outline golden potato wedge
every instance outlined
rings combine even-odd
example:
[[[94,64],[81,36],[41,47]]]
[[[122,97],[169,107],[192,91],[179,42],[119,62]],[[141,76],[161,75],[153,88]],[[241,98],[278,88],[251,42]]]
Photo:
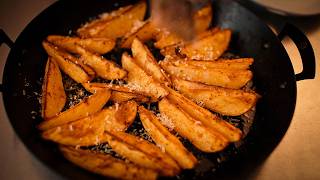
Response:
[[[136,90],[132,89],[130,86],[124,85],[120,85],[101,83],[82,83],[83,87],[88,91],[92,93],[105,88],[113,90],[112,91],[110,101],[114,102],[119,103],[131,100],[135,100],[137,102],[143,102],[141,103],[148,102],[152,102],[156,101],[156,99],[152,99],[151,95],[147,95],[146,93]]]
[[[124,70],[115,63],[93,53],[85,49],[80,46],[75,44],[75,49],[73,50],[77,51],[77,53],[81,55],[80,59],[79,60],[85,64],[93,68],[99,77],[109,80],[117,79],[121,79],[125,77],[127,73],[126,72],[125,70]]]
[[[150,51],[141,41],[136,38],[135,38],[132,43],[132,47],[131,48],[133,56],[134,59],[136,64],[141,68],[149,75],[162,84],[168,85],[171,84],[169,79],[162,69],[161,69],[153,55]]]
[[[117,103],[120,103],[128,101],[133,100],[139,103],[153,102],[151,98],[149,97],[138,94],[132,93],[122,92],[116,91],[112,91],[110,99],[110,101]]]
[[[94,53],[100,54],[104,54],[112,50],[116,44],[115,40],[106,38],[82,38],[66,36],[55,35],[51,35],[47,37],[47,41],[56,45],[73,53],[77,53],[77,49],[76,51],[74,45],[76,44],[81,46],[86,49]]]
[[[196,35],[195,40],[197,41],[198,39],[198,41],[210,36],[211,36],[216,33],[220,31],[221,29],[219,27],[215,27],[213,28],[212,28],[208,30],[202,32]]]
[[[132,43],[135,38],[137,38],[143,42],[153,39],[157,36],[160,31],[160,30],[156,28],[150,20],[146,20],[148,21],[141,22],[139,26],[132,28],[132,30],[124,36],[122,40],[121,41],[121,47],[124,48],[130,48]]]
[[[47,42],[43,42],[43,46],[46,51],[59,66],[62,71],[75,81],[79,83],[87,82],[91,80],[95,77],[95,72],[89,67],[85,65],[80,61],[70,54]]]
[[[176,45],[179,44],[183,43],[182,37],[181,39],[177,34],[171,33],[165,30],[162,30],[158,35],[156,38],[157,40],[154,44],[155,47],[159,49],[162,49],[168,46]]]
[[[180,59],[178,52],[179,52],[179,46],[175,44],[169,46],[167,46],[161,49],[160,52],[163,56],[168,57],[171,59]]]
[[[160,122],[154,114],[150,111],[146,109],[142,106],[139,106],[138,110],[140,118],[141,121],[145,129],[157,145],[158,146],[163,147],[166,153],[170,155],[178,164],[181,168],[185,169],[189,169],[193,168],[196,164],[197,163],[197,159],[193,156],[193,154],[186,149],[176,136],[172,135]]]
[[[50,58],[48,58],[45,71],[45,74],[42,87],[42,97],[41,101],[42,110],[41,108],[42,116],[45,120],[52,117],[61,112],[62,108],[63,109],[66,102],[66,96],[63,85],[61,73],[57,64],[57,63]]]
[[[138,104],[134,101],[128,101],[120,104],[116,104],[108,108],[107,112],[105,112],[109,115],[107,117],[106,115],[104,127],[105,130],[114,131],[124,131],[132,124],[135,119],[137,111],[137,108]]]
[[[129,179],[131,180],[136,179],[155,180],[157,177],[157,173],[151,169],[143,168],[127,162],[115,158],[110,155],[92,151],[88,150],[77,149],[73,147],[67,146],[60,146],[60,150],[66,159],[79,166],[85,169],[98,174],[109,177],[123,179]]]
[[[223,150],[229,143],[227,139],[222,135],[205,127],[205,125],[190,116],[179,107],[176,106],[172,103],[166,98],[163,98],[159,103],[159,107],[160,113],[170,119],[174,125],[174,130],[182,136],[186,138],[196,147],[200,150],[204,152],[215,152]]]
[[[101,37],[115,39],[123,36],[130,31],[136,21],[140,20],[140,22],[144,18],[146,10],[146,2],[144,1],[140,1],[140,2],[134,5],[129,7],[118,15],[106,20],[99,23],[95,23],[94,25],[90,25],[86,26],[85,27],[78,30],[78,34],[82,37]]]
[[[215,112],[219,113],[223,115],[232,116],[238,116],[246,112],[252,108],[256,103],[257,99],[257,95],[252,92],[247,92],[243,90],[231,89],[224,88],[215,86],[210,86],[198,83],[187,81],[180,79],[174,79],[174,87],[180,92],[189,98],[196,102],[201,102],[207,108]]]
[[[145,140],[139,137],[126,133],[118,131],[105,131],[111,136],[119,141],[124,142],[142,152],[152,159],[152,161],[158,164],[164,169],[168,171],[170,170],[170,174],[175,174],[179,173],[180,169],[177,163],[169,156],[162,151],[156,146]]]
[[[51,140],[60,144],[74,146],[91,146],[99,144],[104,142],[100,141],[103,139],[105,127],[105,120],[108,116],[108,109],[104,109],[92,115],[60,126],[53,128],[47,130],[42,133],[42,137],[47,140]]]
[[[200,9],[193,15],[193,19],[195,24],[194,25],[194,29],[197,34],[199,34],[203,32],[208,29],[211,23],[212,19],[212,10],[211,3],[210,3],[204,7]]]
[[[162,175],[167,176],[172,176],[177,175],[178,171],[174,168],[173,168],[166,164],[160,163],[159,164],[158,159],[146,154],[133,146],[128,144],[127,143],[117,139],[110,135],[106,133],[105,136],[107,140],[108,143],[115,152],[124,157],[130,161],[138,165],[139,166],[152,169],[158,172]]]
[[[227,29],[223,29],[225,30],[220,30],[209,36],[207,36],[203,38],[193,42],[181,48],[181,54],[185,54],[188,58],[196,60],[214,60],[219,58],[225,51],[228,47],[231,37],[231,30]]]
[[[197,66],[190,65],[182,63],[174,63],[167,61],[161,61],[160,65],[166,72],[175,77],[182,78],[182,79],[196,82],[200,82],[205,84],[218,86],[235,89],[238,89],[242,87],[251,80],[252,76],[253,76],[251,71],[247,70],[222,69],[220,68],[200,68]]]
[[[129,86],[133,89],[135,89],[139,91],[143,91],[151,95],[153,99],[159,99],[166,96],[168,93],[166,89],[158,82],[156,81],[144,71],[133,61],[136,61],[127,54],[125,52],[122,56],[122,65],[124,69],[128,71],[128,75],[127,80]]]
[[[178,61],[176,57],[175,61],[172,57],[172,62],[177,65],[181,63],[182,64],[193,66],[196,66],[200,68],[206,69],[210,68],[223,69],[245,70],[248,70],[254,61],[253,58],[249,58],[229,59],[222,59],[214,61],[209,61],[195,60],[191,60],[179,59]]]
[[[39,124],[38,128],[41,130],[47,130],[64,124],[69,123],[100,111],[109,99],[111,94],[110,90],[105,89],[97,92],[94,94],[83,100],[78,104],[72,107],[67,110],[62,112],[55,116]]]
[[[104,25],[108,23],[111,20],[121,15],[125,12],[132,8],[133,5],[127,5],[129,6],[121,7],[118,9],[108,13],[104,13],[100,15],[99,16],[98,18],[88,22],[81,27],[77,30],[77,34],[81,37],[87,38],[93,36],[90,34],[96,34],[102,29],[100,28],[104,28]]]
[[[167,97],[170,101],[172,103],[181,108],[192,117],[197,120],[204,124],[207,128],[209,128],[218,132],[227,138],[229,141],[234,142],[239,141],[241,138],[242,134],[241,130],[235,127],[217,116],[206,109],[199,106],[192,101],[185,97],[181,94],[172,89],[168,89],[170,93]]]

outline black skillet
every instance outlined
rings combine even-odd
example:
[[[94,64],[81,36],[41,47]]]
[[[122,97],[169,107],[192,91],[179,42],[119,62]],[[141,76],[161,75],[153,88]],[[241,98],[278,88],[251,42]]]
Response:
[[[206,179],[215,178],[230,179],[228,178],[247,179],[254,175],[255,170],[277,145],[285,133],[293,116],[296,100],[296,81],[315,78],[315,59],[312,47],[305,35],[292,25],[287,24],[277,37],[263,22],[237,2],[229,0],[215,0],[213,4],[214,20],[213,25],[234,30],[230,50],[241,57],[253,57],[255,61],[252,68],[254,75],[253,82],[257,92],[263,96],[257,104],[255,118],[248,134],[240,144],[232,146],[222,153],[207,156],[209,161],[216,161],[217,156],[223,156],[224,161],[214,168],[204,172],[200,177],[192,171],[183,172],[181,177],[185,179],[198,178]],[[38,114],[39,106],[37,93],[41,92],[41,78],[44,73],[44,68],[47,56],[40,44],[49,34],[67,35],[70,30],[76,29],[83,23],[103,12],[110,11],[124,5],[132,3],[131,1],[107,0],[109,1],[93,0],[88,1],[80,0],[69,0],[67,1],[58,1],[45,10],[32,21],[23,31],[14,43],[1,31],[1,43],[6,43],[11,49],[6,62],[1,89],[6,110],[10,121],[16,133],[31,152],[41,161],[62,175],[71,179],[88,179],[100,177],[77,167],[63,158],[54,144],[42,140],[36,126],[41,120]],[[303,64],[303,71],[295,76],[289,57],[280,40],[286,36],[290,37],[295,43],[299,50]]]

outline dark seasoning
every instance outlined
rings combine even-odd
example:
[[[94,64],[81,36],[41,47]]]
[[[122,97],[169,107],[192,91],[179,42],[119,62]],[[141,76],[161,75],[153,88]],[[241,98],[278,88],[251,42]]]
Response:
[[[195,148],[188,140],[182,137],[176,132],[172,131],[172,134],[176,135],[187,149],[193,153],[198,160],[198,164],[193,170],[185,170],[173,179],[199,179],[204,178],[205,173],[214,172],[220,167],[222,163],[229,160],[242,150],[241,145],[245,142],[245,138],[249,131],[253,122],[255,113],[255,106],[251,110],[240,116],[232,117],[218,115],[222,118],[240,129],[244,133],[241,141],[234,143],[232,143],[221,152],[213,153],[204,153]],[[82,86],[74,81],[62,72],[64,88],[67,96],[67,101],[63,111],[77,104],[92,93],[87,92]],[[138,114],[137,115],[136,119],[126,132],[140,137],[152,143],[154,143],[143,127]],[[116,47],[114,49],[103,56],[107,59],[115,62],[119,65],[121,65],[121,56],[123,52],[127,52],[131,55],[131,50],[120,48],[118,40]],[[89,149],[96,151],[105,153],[117,158],[128,161],[112,150],[108,144],[100,144],[95,146],[80,148]],[[164,55],[161,55],[160,50],[153,46],[153,41],[145,42],[157,61],[164,59]],[[40,105],[41,103],[41,92],[30,92],[23,91],[22,95],[37,99]],[[124,81],[120,80],[109,81],[100,78],[96,78],[91,82],[99,82],[117,84],[124,84]],[[159,114],[157,103],[153,103],[149,104],[141,104],[156,114]],[[232,53],[232,49],[222,55],[222,58],[231,59],[238,58],[240,57]],[[41,105],[39,109],[30,112],[33,119],[41,119]],[[250,90],[255,90],[254,86],[251,81],[241,89]],[[68,35],[75,35],[75,31],[69,30]],[[25,86],[27,87],[31,85],[25,80]],[[42,84],[43,79],[42,78],[36,83]],[[109,102],[105,106],[107,107],[113,104]]]

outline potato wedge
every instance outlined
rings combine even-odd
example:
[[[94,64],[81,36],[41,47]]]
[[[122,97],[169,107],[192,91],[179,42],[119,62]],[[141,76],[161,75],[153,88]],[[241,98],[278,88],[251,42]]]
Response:
[[[77,53],[77,50],[74,49],[74,45],[76,44],[81,46],[86,49],[94,53],[101,54],[105,54],[113,49],[115,45],[115,40],[106,38],[82,38],[66,36],[55,35],[51,35],[47,37],[47,41],[56,45],[73,53]]]
[[[217,116],[206,109],[199,106],[195,103],[174,90],[168,88],[169,92],[170,92],[168,96],[167,97],[170,101],[172,103],[181,108],[192,117],[197,120],[199,121],[207,127],[218,132],[227,138],[229,141],[234,142],[239,141],[241,138],[242,134],[241,130],[235,127]]]
[[[169,46],[167,46],[161,49],[160,52],[163,56],[168,57],[171,59],[180,59],[178,52],[179,52],[179,46],[175,44]]]
[[[119,141],[124,142],[129,145],[142,152],[152,159],[153,162],[155,162],[164,169],[168,171],[170,170],[170,174],[175,174],[179,173],[180,169],[177,163],[169,156],[163,152],[156,146],[145,140],[139,137],[126,133],[118,131],[105,131],[111,136]]]
[[[46,120],[52,117],[61,112],[66,102],[66,96],[63,85],[61,73],[57,64],[57,63],[50,58],[48,58],[45,71],[45,74],[42,87],[42,96],[41,103],[42,108],[41,110],[43,119]]]
[[[193,155],[193,154],[186,149],[176,136],[172,135],[159,121],[155,115],[151,112],[143,107],[144,106],[139,106],[138,110],[140,118],[141,121],[145,129],[157,145],[158,146],[163,147],[166,153],[170,155],[178,164],[181,168],[186,169],[191,169],[196,165],[197,161],[197,160]]]
[[[125,179],[131,179],[129,180],[137,179],[154,180],[157,178],[157,174],[155,171],[145,168],[140,167],[130,163],[127,163],[119,159],[114,158],[110,155],[92,151],[88,150],[77,149],[73,147],[67,146],[60,146],[60,150],[66,159],[81,167],[85,169],[101,175],[114,178]]]
[[[93,68],[99,77],[109,80],[117,79],[121,79],[125,77],[127,73],[120,67],[115,63],[104,58],[104,57],[96,55],[76,44],[75,43],[74,47],[78,54],[82,55],[81,56],[79,60],[85,64]]]
[[[95,23],[94,25],[89,25],[86,27],[82,28],[78,30],[78,34],[82,37],[101,37],[115,39],[123,36],[130,31],[136,21],[140,20],[140,22],[144,18],[146,10],[146,2],[144,1],[140,1],[140,2],[134,5],[129,7],[118,15],[106,20],[99,23]]]
[[[46,51],[59,66],[62,71],[75,81],[79,83],[87,82],[91,80],[95,77],[95,72],[89,67],[80,62],[78,59],[64,51],[51,44],[47,42],[43,42],[43,46]]]
[[[106,103],[109,99],[111,94],[110,90],[105,89],[97,92],[94,94],[83,100],[78,104],[72,107],[67,110],[62,112],[55,116],[39,124],[38,128],[41,130],[46,130],[72,122],[85,117],[89,115],[93,114],[101,110]]]
[[[99,16],[98,18],[90,21],[85,24],[77,30],[77,34],[81,37],[86,38],[88,38],[92,36],[91,34],[97,34],[104,26],[107,23],[111,20],[121,15],[125,12],[132,8],[133,5],[129,5],[127,6],[121,7],[118,9],[111,12],[104,13],[100,15]]]
[[[199,34],[203,32],[208,29],[211,23],[212,19],[212,8],[210,3],[204,7],[200,9],[193,15],[193,19],[195,24],[194,25],[194,29],[197,34]]]
[[[123,92],[116,91],[112,91],[111,98],[110,96],[110,101],[117,103],[120,103],[128,101],[133,100],[139,103],[142,103],[153,102],[150,97],[144,96],[139,94]]]
[[[182,78],[182,79],[196,82],[200,82],[205,84],[218,86],[235,89],[239,89],[249,82],[253,76],[251,71],[247,70],[241,70],[214,68],[200,68],[197,66],[189,65],[181,63],[176,64],[168,61],[161,61],[160,65],[166,72],[175,77]]]
[[[182,59],[176,60],[177,58],[174,60],[173,57],[170,61],[177,65],[182,64],[193,66],[196,66],[200,68],[206,69],[210,68],[223,69],[244,70],[248,70],[254,61],[253,58],[249,58],[229,59],[222,59],[214,61],[210,61],[194,60],[188,60]]]
[[[154,170],[165,176],[172,176],[177,175],[178,171],[175,169],[167,165],[164,166],[163,163],[158,163],[158,159],[151,157],[133,146],[128,144],[127,143],[117,139],[110,135],[106,133],[104,138],[106,138],[108,143],[115,152],[141,167],[149,168]]]
[[[231,30],[227,29],[223,30],[221,30],[217,32],[216,32],[210,36],[206,36],[206,37],[193,42],[181,48],[181,54],[185,54],[188,58],[196,60],[214,60],[219,58],[224,52],[228,47],[231,37]]]
[[[109,114],[107,113],[108,109],[104,109],[92,115],[60,126],[53,128],[47,130],[42,133],[42,137],[47,140],[51,140],[60,144],[74,146],[91,146],[103,143],[101,140],[103,139],[105,127],[105,120]]]
[[[132,47],[131,48],[133,56],[134,59],[136,64],[141,68],[149,75],[162,84],[168,85],[171,84],[169,79],[162,69],[161,69],[153,55],[150,51],[141,41],[136,38],[135,38],[132,43]]]
[[[174,87],[180,92],[189,98],[196,102],[202,102],[205,107],[215,112],[219,113],[223,115],[232,116],[238,116],[246,112],[252,108],[256,103],[257,99],[258,99],[256,94],[252,92],[247,92],[243,90],[230,89],[214,86],[210,86],[198,83],[187,81],[180,79],[174,79]]]
[[[124,85],[120,85],[101,83],[82,83],[83,87],[88,91],[92,93],[105,88],[113,90],[112,91],[110,101],[114,102],[119,103],[131,100],[135,100],[137,102],[143,102],[141,103],[148,102],[152,102],[156,101],[156,99],[152,99],[151,95],[148,96],[146,93],[136,90],[132,89],[130,86]]]
[[[144,71],[133,61],[136,61],[127,54],[125,52],[122,56],[122,65],[124,69],[128,71],[128,75],[127,80],[129,86],[133,89],[135,89],[139,91],[143,91],[151,95],[153,99],[160,99],[168,94],[167,90],[158,82],[156,81]]]
[[[163,98],[159,103],[159,107],[160,113],[170,119],[174,125],[174,130],[182,136],[186,138],[196,147],[200,150],[204,152],[215,152],[220,151],[226,147],[229,143],[227,139],[219,133],[216,132],[209,129],[203,124],[199,121],[196,120],[190,116],[179,107],[176,106],[172,103],[166,98]]]
[[[109,115],[107,117],[106,115],[104,127],[105,130],[114,131],[124,131],[132,124],[135,119],[137,111],[137,108],[138,104],[134,101],[128,101],[120,104],[116,104],[108,108],[107,112],[105,112]]]
[[[130,32],[125,35],[121,42],[121,47],[124,48],[130,48],[132,43],[135,38],[137,38],[143,42],[153,39],[157,36],[160,31],[158,28],[156,28],[150,20],[146,20],[148,21],[141,22],[141,25],[133,28],[132,29]]]
[[[176,45],[179,44],[183,43],[182,37],[181,39],[177,34],[171,33],[165,30],[162,30],[158,35],[156,38],[157,40],[154,44],[155,47],[159,49],[162,49],[168,46]]]

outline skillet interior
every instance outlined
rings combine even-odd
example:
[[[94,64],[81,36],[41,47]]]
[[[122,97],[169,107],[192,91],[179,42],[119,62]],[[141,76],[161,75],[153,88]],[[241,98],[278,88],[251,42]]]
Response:
[[[258,93],[263,96],[257,105],[257,110],[254,122],[248,135],[240,146],[236,154],[228,155],[230,161],[224,163],[213,173],[207,173],[201,178],[217,177],[232,178],[230,177],[245,178],[251,175],[253,170],[275,147],[281,139],[290,123],[295,106],[296,96],[296,86],[293,69],[288,56],[281,43],[266,25],[237,3],[229,0],[218,0],[213,2],[214,24],[223,28],[229,28],[233,30],[233,37],[230,50],[241,57],[252,57],[256,59],[252,68],[254,75],[254,83]],[[106,11],[110,11],[124,5],[134,2],[114,0],[104,1],[95,0],[87,1],[71,1],[60,1],[51,6],[33,20],[19,36],[14,47],[10,52],[5,68],[3,79],[4,87],[3,98],[8,116],[17,134],[28,148],[32,152],[43,162],[67,177],[81,179],[86,179],[98,177],[71,164],[61,156],[54,144],[42,140],[35,126],[42,120],[37,113],[40,108],[36,93],[41,92],[41,83],[40,79],[43,75],[47,56],[40,44],[48,34],[56,34],[67,35],[71,29],[75,29],[90,18]]]

